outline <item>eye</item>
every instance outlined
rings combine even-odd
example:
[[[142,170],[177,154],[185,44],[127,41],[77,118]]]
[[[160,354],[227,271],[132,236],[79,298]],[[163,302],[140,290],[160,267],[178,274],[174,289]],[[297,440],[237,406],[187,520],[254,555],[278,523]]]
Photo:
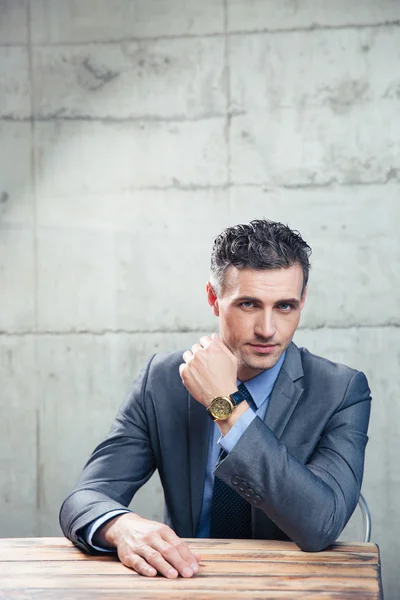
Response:
[[[290,312],[294,307],[292,304],[283,302],[284,303],[279,304],[278,307],[278,308],[284,312]]]
[[[250,301],[245,301],[240,303],[240,306],[244,308],[251,309],[249,308],[254,308],[254,303]]]

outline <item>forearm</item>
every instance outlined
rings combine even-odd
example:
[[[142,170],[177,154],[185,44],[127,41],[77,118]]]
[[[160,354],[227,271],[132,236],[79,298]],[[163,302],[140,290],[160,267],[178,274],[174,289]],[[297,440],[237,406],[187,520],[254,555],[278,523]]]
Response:
[[[106,494],[93,489],[76,489],[64,502],[60,511],[60,525],[64,535],[81,548],[86,551],[90,551],[90,547],[87,543],[86,539],[82,537],[81,532],[91,523],[95,521],[107,513],[117,510],[126,510],[126,506],[114,500]]]
[[[284,443],[279,440],[260,419],[256,419],[226,458],[218,467],[215,472],[218,477],[233,488],[256,508],[263,511],[275,524],[303,549],[313,551],[320,550],[335,541],[356,505],[359,490],[358,483],[350,473],[343,475],[346,498],[336,479],[323,469],[304,464],[289,452]],[[246,490],[252,490],[252,497],[246,496]],[[238,488],[242,481],[242,489]]]
[[[83,470],[75,488],[62,505],[60,512],[60,524],[65,536],[87,552],[91,549],[80,538],[80,530],[106,513],[115,510],[126,509],[137,490],[145,484],[155,470],[155,461],[147,429],[147,419],[142,398],[144,382],[147,377],[148,366],[135,382],[130,395],[120,408],[107,438],[97,446]]]
[[[109,519],[101,526],[96,530],[93,536],[93,545],[107,549],[111,550],[117,548],[120,540],[120,527],[118,527],[118,521],[123,514],[119,514]]]
[[[107,513],[93,522],[83,529],[81,535],[92,548],[98,551],[103,552],[111,551],[115,548],[109,545],[103,538],[99,532],[104,525],[109,521],[119,515],[124,514],[127,512],[132,512],[127,509],[125,510],[122,509],[118,510],[114,510]],[[101,540],[98,542],[97,540]]]

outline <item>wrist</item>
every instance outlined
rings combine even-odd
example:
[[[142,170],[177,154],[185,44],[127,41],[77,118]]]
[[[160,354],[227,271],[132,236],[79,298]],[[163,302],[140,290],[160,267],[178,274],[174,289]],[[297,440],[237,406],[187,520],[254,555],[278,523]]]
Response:
[[[207,408],[209,407],[213,399],[214,399],[218,397],[230,397],[231,394],[235,393],[238,389],[236,384],[229,386],[224,386],[224,387],[217,390],[213,390],[212,395],[209,395],[208,401],[206,407]]]
[[[116,548],[117,547],[123,535],[124,524],[127,519],[132,516],[132,513],[124,513],[116,516],[108,521],[96,532],[95,537],[99,536],[110,545]]]
[[[231,416],[227,419],[223,421],[217,420],[216,422],[218,426],[220,431],[223,436],[227,434],[233,426],[248,409],[250,405],[244,400],[236,407]]]
[[[206,410],[210,417],[215,421],[227,421],[237,410],[238,406],[248,398],[242,390],[237,389],[228,395],[220,395],[213,398]]]

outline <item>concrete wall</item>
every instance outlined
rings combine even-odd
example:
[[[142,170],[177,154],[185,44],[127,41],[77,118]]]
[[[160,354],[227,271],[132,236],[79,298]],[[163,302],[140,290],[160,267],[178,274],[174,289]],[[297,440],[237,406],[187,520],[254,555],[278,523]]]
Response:
[[[396,599],[396,565],[400,551],[398,442],[400,335],[399,207],[400,177],[400,3],[396,0],[285,1],[251,0],[0,0],[0,445],[0,536],[58,535],[57,513],[62,499],[70,489],[91,449],[106,433],[117,408],[146,357],[154,351],[186,347],[218,326],[205,304],[204,288],[212,239],[224,226],[262,216],[281,220],[300,230],[314,250],[309,300],[296,340],[315,352],[366,371],[374,397],[364,488],[373,516],[373,539],[381,546],[386,600]],[[160,519],[162,494],[156,478],[140,493],[134,507],[144,515]]]

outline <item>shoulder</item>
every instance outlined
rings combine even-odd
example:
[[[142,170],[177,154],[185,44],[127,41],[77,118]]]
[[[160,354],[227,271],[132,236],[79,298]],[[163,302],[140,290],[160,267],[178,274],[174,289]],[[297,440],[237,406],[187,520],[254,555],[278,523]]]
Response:
[[[299,347],[298,349],[300,353],[303,369],[305,374],[309,373],[326,377],[330,377],[351,380],[359,371],[341,363],[334,362],[325,358],[312,353],[304,347]]]
[[[149,360],[147,366],[147,385],[155,386],[160,385],[166,386],[177,385],[182,385],[182,384],[179,372],[179,365],[184,362],[182,356],[185,349],[175,351],[155,353]]]
[[[300,347],[298,351],[303,370],[302,383],[308,398],[315,400],[316,398],[320,404],[325,406],[328,411],[340,406],[356,403],[362,400],[370,400],[371,394],[367,379],[364,373],[346,365],[332,361],[309,352],[306,348]]]
[[[183,354],[185,351],[185,349],[178,350],[169,352],[162,352],[154,354],[150,362],[150,366],[152,370],[157,369],[155,370],[172,369],[179,368],[179,366],[183,361]]]
[[[335,362],[309,352],[306,348],[300,347],[298,350],[300,354],[306,386],[313,386],[317,385],[321,389],[334,389],[338,392],[344,393],[350,387],[369,391],[367,379],[364,373],[341,363]]]

